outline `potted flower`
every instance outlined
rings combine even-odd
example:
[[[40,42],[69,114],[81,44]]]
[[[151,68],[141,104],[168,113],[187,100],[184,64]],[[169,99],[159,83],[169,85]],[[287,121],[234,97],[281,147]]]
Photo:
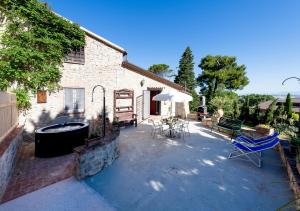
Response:
[[[272,134],[274,133],[274,128],[273,128],[269,125],[264,124],[260,124],[255,127],[257,133],[263,136],[273,135]]]

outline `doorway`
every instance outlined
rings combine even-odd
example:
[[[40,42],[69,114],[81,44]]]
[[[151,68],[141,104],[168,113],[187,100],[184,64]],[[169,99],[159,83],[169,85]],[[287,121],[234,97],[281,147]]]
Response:
[[[159,101],[155,101],[154,102],[153,97],[161,92],[161,90],[151,90],[150,93],[150,115],[160,115],[161,113],[161,102]]]

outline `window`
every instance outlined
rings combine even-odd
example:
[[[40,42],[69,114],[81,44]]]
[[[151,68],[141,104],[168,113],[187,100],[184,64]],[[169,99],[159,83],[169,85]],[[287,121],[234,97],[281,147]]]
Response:
[[[73,113],[84,112],[85,98],[85,89],[83,88],[64,88],[64,108],[65,112],[69,113]]]
[[[46,91],[38,91],[37,94],[37,103],[47,103],[47,95]]]
[[[84,47],[82,47],[71,51],[65,58],[65,62],[70,63],[80,64],[84,64],[85,62],[85,54]]]

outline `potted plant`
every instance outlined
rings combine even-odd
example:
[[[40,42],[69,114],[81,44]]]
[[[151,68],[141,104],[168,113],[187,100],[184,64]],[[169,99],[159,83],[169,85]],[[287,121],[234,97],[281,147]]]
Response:
[[[274,132],[274,128],[273,128],[269,125],[264,124],[260,124],[255,127],[257,133],[263,136],[267,136],[273,134]]]
[[[119,122],[117,118],[114,118],[114,119],[112,123],[113,126],[119,126]]]

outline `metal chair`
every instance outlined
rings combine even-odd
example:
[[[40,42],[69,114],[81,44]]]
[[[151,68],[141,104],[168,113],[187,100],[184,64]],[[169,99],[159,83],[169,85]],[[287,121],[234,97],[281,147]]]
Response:
[[[152,125],[151,135],[154,137],[158,134],[162,134],[163,133],[163,129],[162,124],[156,123],[153,119],[149,119],[149,121]]]

